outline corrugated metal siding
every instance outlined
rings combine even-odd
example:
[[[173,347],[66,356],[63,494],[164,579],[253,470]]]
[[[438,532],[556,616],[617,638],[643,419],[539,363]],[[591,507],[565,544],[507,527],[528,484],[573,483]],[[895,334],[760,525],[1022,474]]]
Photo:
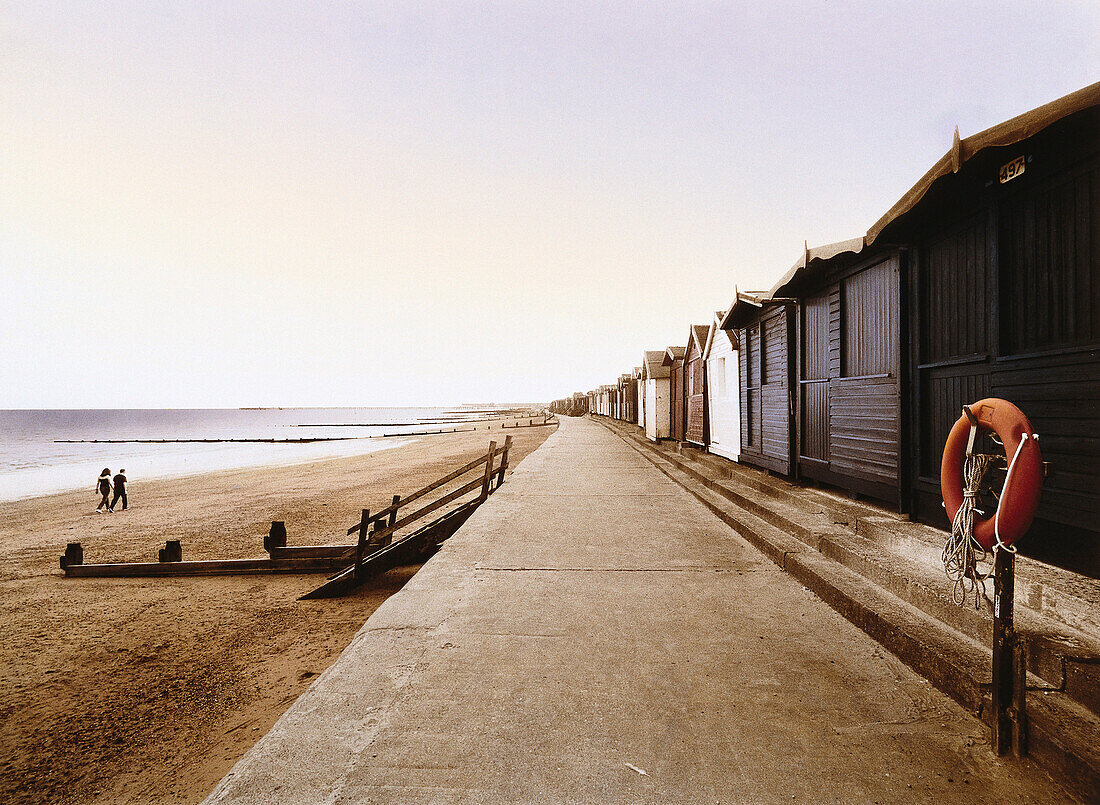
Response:
[[[900,332],[898,260],[893,254],[812,294],[802,304],[802,355],[800,385],[800,466],[803,474],[884,497],[894,503],[898,498],[900,443]]]
[[[802,390],[801,456],[821,461],[828,461],[829,396],[828,389],[828,380],[803,382]]]
[[[938,481],[942,451],[951,427],[961,414],[963,405],[990,396],[991,385],[989,372],[985,362],[974,366],[970,365],[952,366],[929,370],[922,381],[920,430],[921,438],[921,457],[920,474]]]
[[[758,324],[739,330],[738,337],[744,348],[739,351],[740,381],[742,396],[741,423],[742,445],[743,451],[760,451],[760,436],[761,406],[759,382],[760,342],[760,329]]]
[[[763,363],[760,411],[761,451],[763,455],[781,462],[780,472],[789,472],[790,433],[787,355],[787,316],[784,310],[764,320],[762,324],[763,334],[761,346]]]
[[[763,333],[762,340],[762,348],[763,358],[761,376],[762,383],[766,385],[785,381],[787,371],[786,314],[781,312],[764,320],[762,324]]]
[[[803,367],[802,376],[804,380],[824,379],[829,377],[829,292],[807,298],[803,304]]]
[[[1001,211],[1002,298],[1004,322],[1002,326],[1002,354],[1021,353],[1070,345],[1100,341],[1100,236],[1100,168],[1094,166],[1070,176],[1062,176],[1029,194],[1013,199]]]
[[[806,298],[802,306],[802,358],[801,399],[802,407],[800,427],[801,456],[825,462],[828,457],[828,408],[829,402],[828,387],[830,347],[830,291]]]
[[[987,241],[988,237],[987,221],[984,215],[976,215],[964,221],[955,231],[930,243],[927,249],[923,294],[925,326],[923,330],[921,363],[930,363],[986,352],[989,347],[987,319],[990,293]]]
[[[993,371],[993,395],[1012,401],[1024,411],[1039,435],[1044,460],[1052,462],[1056,470],[1044,483],[1038,516],[1056,522],[1095,529],[1100,519],[1100,428],[1100,358],[1096,351],[1084,350],[1064,355],[1000,361]]]
[[[896,376],[899,361],[898,346],[898,274],[896,260],[887,260],[858,272],[844,280],[842,294],[842,337],[843,377],[855,377],[889,373]]]

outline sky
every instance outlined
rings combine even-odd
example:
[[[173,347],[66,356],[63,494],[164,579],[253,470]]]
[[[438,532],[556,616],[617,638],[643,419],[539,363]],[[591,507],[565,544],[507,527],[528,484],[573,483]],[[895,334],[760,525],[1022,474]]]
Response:
[[[949,147],[955,125],[965,137],[1100,79],[1100,4],[1093,2],[440,2],[0,2],[0,408],[405,405],[546,401],[610,382],[640,363],[643,350],[685,344],[690,324],[706,323],[742,289],[767,289],[810,246],[861,236]]]

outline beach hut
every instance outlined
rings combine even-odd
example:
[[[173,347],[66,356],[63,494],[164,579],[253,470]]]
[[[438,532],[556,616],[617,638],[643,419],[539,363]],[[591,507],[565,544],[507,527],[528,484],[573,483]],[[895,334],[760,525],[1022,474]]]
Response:
[[[703,353],[706,375],[708,440],[707,451],[732,460],[737,460],[740,453],[740,401],[738,358],[733,332],[721,329],[721,323],[725,316],[725,311],[718,311],[709,329]]]
[[[656,441],[670,436],[670,387],[669,369],[663,363],[665,350],[645,351],[642,370],[644,389],[644,427],[647,438]]]
[[[773,297],[797,297],[796,386],[797,475],[874,497],[904,510],[900,482],[901,307],[900,288],[901,249],[891,246],[866,249],[862,237],[806,250],[770,293]]]
[[[619,409],[619,413],[618,420],[626,422],[633,422],[635,419],[634,406],[634,400],[636,393],[633,387],[635,381],[631,373],[626,373],[620,376],[618,383]]]
[[[632,372],[633,386],[635,397],[635,403],[634,407],[635,417],[632,423],[644,428],[644,385],[642,379],[643,371],[642,367],[634,367]]]
[[[709,328],[707,325],[691,325],[684,360],[683,374],[685,409],[685,440],[698,447],[705,447],[707,442],[707,425],[706,376],[703,356]]]
[[[669,371],[670,439],[677,441],[684,441],[686,403],[684,377],[684,367],[685,347],[671,347],[666,348],[663,364]]]
[[[900,318],[908,328],[902,343],[903,374],[909,387],[902,393],[902,479],[914,517],[943,528],[948,525],[940,504],[939,465],[949,427],[960,415],[962,405],[992,395],[1018,404],[1040,434],[1043,457],[1054,470],[1044,482],[1038,517],[1028,538],[1019,543],[1021,552],[1094,575],[1100,571],[1100,399],[1100,89],[1099,82],[965,139],[956,135],[949,151],[866,233],[866,246],[904,245]]]
[[[733,330],[739,349],[739,386],[741,405],[741,446],[738,461],[783,475],[790,475],[795,465],[793,459],[792,378],[793,300],[773,297],[767,292],[739,293],[720,325],[722,329]]]

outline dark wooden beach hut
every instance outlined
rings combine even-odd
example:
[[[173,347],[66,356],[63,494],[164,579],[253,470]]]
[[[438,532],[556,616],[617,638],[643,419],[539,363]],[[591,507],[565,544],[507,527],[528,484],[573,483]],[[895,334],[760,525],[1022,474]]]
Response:
[[[793,341],[793,300],[773,297],[766,292],[752,293],[740,292],[721,323],[721,329],[734,330],[739,344],[741,415],[741,448],[739,461],[783,475],[790,475],[795,465],[792,454],[793,443],[792,394],[793,353],[789,346]]]
[[[685,409],[685,440],[699,447],[705,447],[708,441],[707,427],[706,376],[704,357],[708,336],[709,325],[691,325],[683,366]]]
[[[1037,430],[1044,459],[1052,463],[1053,473],[1046,479],[1037,521],[1020,551],[1094,576],[1100,573],[1100,349],[1100,86],[1099,82],[963,140],[956,135],[952,148],[866,233],[866,246],[902,248],[901,320],[907,328],[902,350],[902,371],[910,389],[904,395],[902,453],[904,493],[915,518],[946,528],[937,477],[944,441],[963,404],[991,395],[1010,400],[1023,410]]]
[[[686,408],[684,368],[685,347],[669,347],[666,350],[663,364],[669,368],[670,392],[669,400],[670,412],[670,439],[677,441],[683,441],[685,436],[685,414]]]
[[[772,296],[798,299],[795,320],[795,418],[797,474],[880,499],[903,509],[900,475],[901,334],[900,297],[901,250],[893,246],[865,250],[863,237],[806,250],[800,259],[772,290]]]

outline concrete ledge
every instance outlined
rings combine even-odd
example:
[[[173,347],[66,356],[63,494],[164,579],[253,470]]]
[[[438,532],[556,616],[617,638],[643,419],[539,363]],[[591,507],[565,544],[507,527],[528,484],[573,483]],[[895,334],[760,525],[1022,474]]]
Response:
[[[790,523],[768,506],[737,491],[734,485],[716,481],[697,469],[683,466],[687,460],[667,454],[660,446],[642,441],[612,423],[602,423],[707,506],[710,510],[829,605],[952,698],[990,724],[991,649],[907,602],[836,560],[844,535],[834,531],[808,507],[802,514],[802,522],[791,529],[800,536],[797,540],[781,527]],[[1100,717],[1074,701],[1063,691],[1028,690],[1030,755],[1058,780],[1086,801],[1094,801],[1100,788]],[[805,524],[816,520],[819,531]]]

